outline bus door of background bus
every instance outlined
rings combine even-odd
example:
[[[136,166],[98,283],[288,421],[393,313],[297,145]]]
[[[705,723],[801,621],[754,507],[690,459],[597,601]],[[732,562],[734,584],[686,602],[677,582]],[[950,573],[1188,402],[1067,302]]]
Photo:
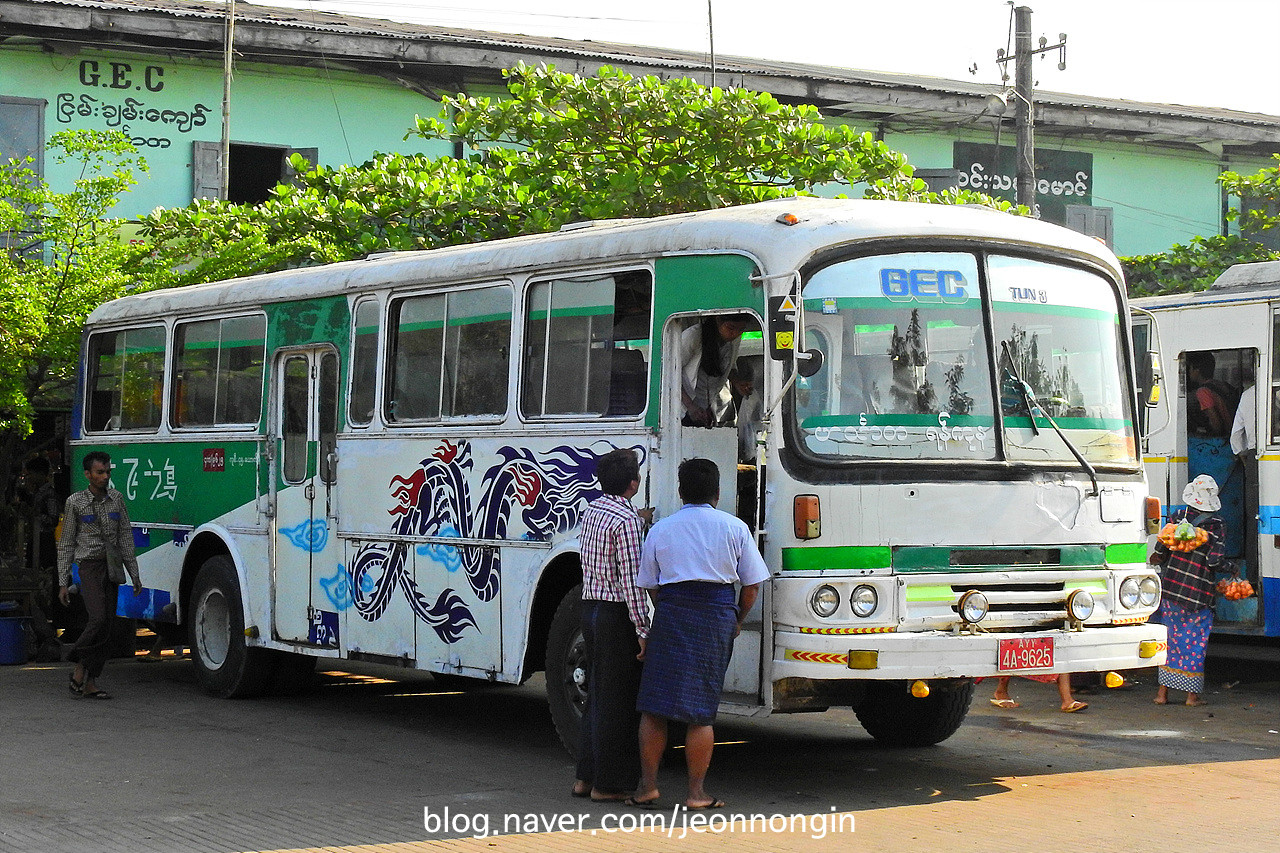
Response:
[[[273,635],[278,639],[334,648],[338,646],[337,615],[320,606],[325,599],[321,581],[341,571],[341,549],[336,534],[334,489],[337,477],[336,434],[338,419],[338,354],[332,347],[281,350],[275,358],[273,390],[273,455],[272,488],[275,513],[272,543]]]
[[[1218,514],[1225,524],[1227,568],[1219,571],[1219,578],[1229,578],[1235,569],[1258,590],[1258,535],[1257,448],[1237,458],[1230,445],[1232,423],[1244,389],[1254,383],[1258,364],[1258,350],[1253,348],[1188,351],[1181,354],[1181,373],[1185,398],[1179,422],[1187,448],[1187,483],[1202,474],[1209,474],[1218,482],[1222,507]],[[1215,630],[1250,630],[1260,621],[1259,596],[1234,600],[1218,595],[1215,604]],[[1219,398],[1225,411],[1225,424],[1217,417],[1211,417],[1203,407]],[[1181,486],[1168,498],[1171,506],[1182,504]]]

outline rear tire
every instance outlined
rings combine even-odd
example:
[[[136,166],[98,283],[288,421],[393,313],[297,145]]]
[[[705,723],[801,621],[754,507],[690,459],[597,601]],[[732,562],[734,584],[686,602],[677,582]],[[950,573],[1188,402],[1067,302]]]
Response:
[[[191,601],[190,646],[198,678],[205,691],[220,698],[235,698],[259,695],[266,689],[275,673],[277,661],[268,650],[248,647],[245,641],[242,597],[233,562],[226,555],[216,555],[206,560],[196,576]]]
[[[580,738],[581,722],[587,694],[587,674],[585,642],[581,630],[581,585],[576,585],[562,599],[554,614],[547,641],[545,667],[547,699],[556,733],[568,752],[576,759],[580,750]]]
[[[907,682],[874,682],[869,685],[866,697],[855,710],[860,723],[876,740],[891,746],[916,747],[935,745],[945,740],[957,731],[967,714],[974,690],[973,681],[964,679],[930,681],[930,696],[923,698],[912,697]]]

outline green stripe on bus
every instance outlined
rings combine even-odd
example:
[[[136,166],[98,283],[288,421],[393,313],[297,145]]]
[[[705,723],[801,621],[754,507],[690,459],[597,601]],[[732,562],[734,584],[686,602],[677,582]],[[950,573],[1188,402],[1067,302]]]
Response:
[[[912,415],[908,414],[876,414],[872,415],[849,414],[845,415],[819,415],[805,418],[801,424],[802,428],[811,429],[818,427],[843,426],[908,426],[935,427],[939,426],[937,414]],[[994,426],[994,418],[990,416],[954,415],[947,421],[947,428],[953,428],[968,426]]]
[[[1045,314],[1064,317],[1076,317],[1092,319],[1098,319],[1118,325],[1118,315],[1113,312],[1105,310],[1081,307],[1046,304],[1035,304],[994,300],[994,305],[998,320],[1004,313],[1022,313]]]
[[[615,308],[611,305],[604,306],[589,306],[558,308],[553,309],[550,313],[553,318],[602,316],[612,316]],[[549,314],[545,309],[529,311],[528,315],[531,320],[545,320]]]
[[[1059,417],[1054,419],[1062,429],[1129,430],[1133,427],[1130,420],[1111,418]],[[1011,427],[1031,429],[1031,421],[1029,417],[1023,416],[1012,417],[1006,416],[1003,420],[1005,427]],[[1050,428],[1047,419],[1037,418],[1037,426],[1046,429]]]
[[[920,585],[916,586],[908,585],[905,590],[906,602],[933,602],[950,601],[956,599],[956,594],[950,585]]]
[[[891,549],[886,546],[837,546],[833,547],[782,548],[782,566],[784,570],[791,571],[846,570],[855,569],[876,569],[889,568],[891,563]]]
[[[1106,562],[1113,565],[1118,564],[1146,563],[1148,558],[1147,545],[1143,543],[1130,543],[1114,544],[1106,546],[1105,553]]]

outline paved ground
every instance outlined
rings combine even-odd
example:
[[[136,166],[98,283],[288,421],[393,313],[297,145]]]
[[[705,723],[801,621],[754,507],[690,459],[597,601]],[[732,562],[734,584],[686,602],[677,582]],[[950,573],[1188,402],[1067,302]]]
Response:
[[[1233,682],[1263,666],[1220,667],[1206,709],[1152,705],[1151,672],[1139,673],[1135,687],[1086,697],[1093,707],[1079,715],[1058,713],[1052,686],[1015,680],[1016,712],[991,708],[984,684],[960,733],[938,748],[885,750],[868,738],[848,711],[721,723],[710,788],[731,803],[705,831],[680,812],[643,813],[568,798],[573,766],[558,744],[536,684],[463,693],[439,690],[428,675],[388,681],[369,669],[323,676],[317,690],[305,697],[226,702],[207,698],[196,687],[189,660],[112,662],[102,683],[117,694],[111,702],[76,700],[65,690],[65,663],[0,668],[0,850],[28,853],[95,851],[227,852],[280,850],[408,851],[709,850],[728,842],[743,851],[912,850],[1267,850],[1280,831],[1280,680]],[[665,801],[675,803],[680,788],[679,750],[669,756],[664,778]],[[641,815],[665,831],[635,834]]]

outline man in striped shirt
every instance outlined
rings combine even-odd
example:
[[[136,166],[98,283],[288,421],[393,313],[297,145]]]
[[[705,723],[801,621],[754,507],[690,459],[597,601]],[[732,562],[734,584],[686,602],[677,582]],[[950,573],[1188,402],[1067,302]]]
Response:
[[[580,529],[580,547],[583,577],[581,623],[586,648],[588,693],[582,722],[580,756],[572,794],[598,801],[622,801],[634,790],[639,776],[637,690],[649,623],[648,601],[635,582],[644,534],[644,520],[629,501],[640,489],[639,458],[634,450],[622,448],[606,453],[598,459],[596,475],[605,494],[588,505]]]
[[[108,564],[108,554],[113,551],[129,574],[135,596],[142,590],[135,553],[131,524],[121,493],[109,487],[111,464],[110,455],[95,450],[84,457],[83,465],[88,488],[70,495],[66,502],[61,536],[58,547],[59,598],[64,606],[68,606],[73,562],[78,566],[80,591],[89,619],[68,657],[77,664],[70,677],[69,690],[86,698],[109,699],[110,695],[95,685],[108,657],[111,622],[115,615],[119,587],[124,574],[112,579]]]

